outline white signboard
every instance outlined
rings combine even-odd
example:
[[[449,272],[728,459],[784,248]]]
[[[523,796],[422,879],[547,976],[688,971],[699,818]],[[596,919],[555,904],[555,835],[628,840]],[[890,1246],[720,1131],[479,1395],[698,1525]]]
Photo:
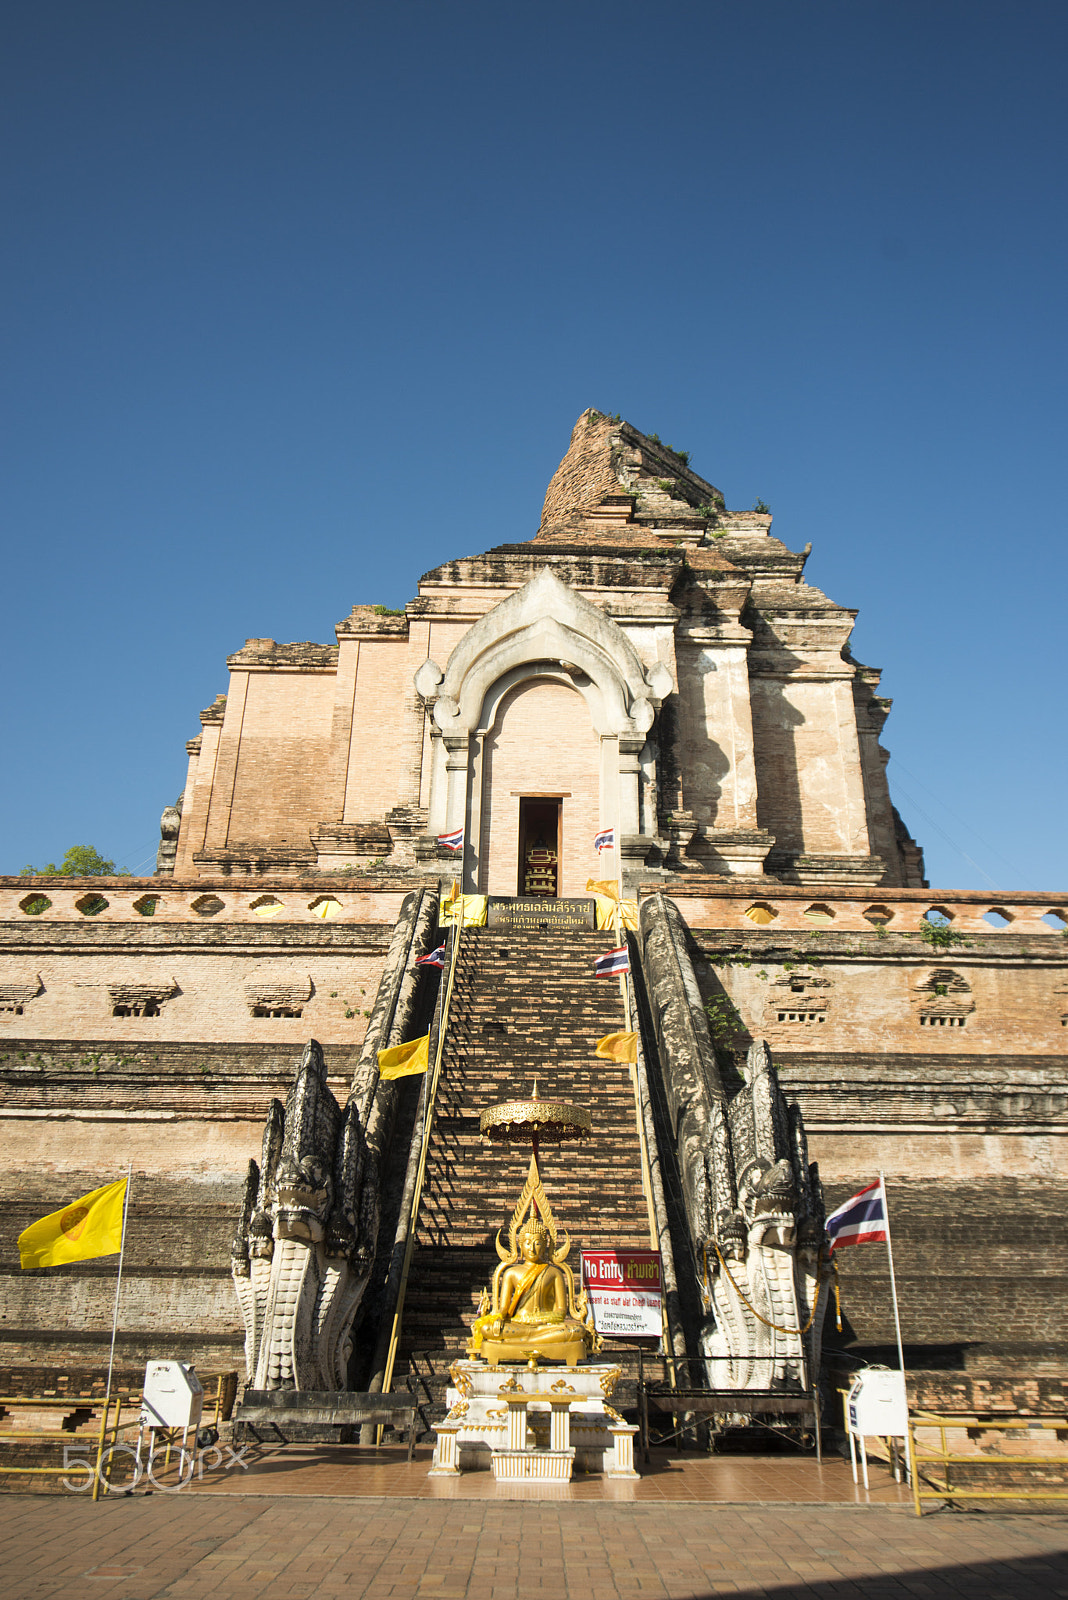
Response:
[[[582,1277],[598,1334],[618,1337],[661,1337],[663,1326],[660,1252],[648,1250],[622,1250],[582,1252]]]

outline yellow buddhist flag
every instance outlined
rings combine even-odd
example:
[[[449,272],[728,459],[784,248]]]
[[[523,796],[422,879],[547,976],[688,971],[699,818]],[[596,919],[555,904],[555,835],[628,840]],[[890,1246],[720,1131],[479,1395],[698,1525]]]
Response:
[[[608,1060],[635,1063],[637,1059],[638,1033],[623,1031],[608,1034],[597,1041],[594,1056]]]
[[[619,899],[618,886],[614,880],[592,880],[587,880],[586,887],[587,894],[606,897],[614,902]]]
[[[118,1253],[122,1247],[123,1217],[127,1182],[125,1178],[94,1191],[30,1225],[17,1237],[22,1269],[59,1265]]]
[[[378,1052],[379,1079],[386,1081],[398,1079],[405,1076],[422,1074],[427,1071],[429,1061],[428,1057],[429,1033],[406,1043]]]

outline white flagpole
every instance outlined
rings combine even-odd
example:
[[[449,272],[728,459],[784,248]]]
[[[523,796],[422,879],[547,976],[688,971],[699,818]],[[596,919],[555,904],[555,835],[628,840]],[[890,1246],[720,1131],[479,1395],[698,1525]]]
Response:
[[[103,1453],[106,1427],[110,1405],[118,1318],[130,1193],[132,1182],[132,1158],[128,1164],[124,1198],[122,1227],[115,1296],[113,1306],[113,1316],[107,1385],[92,1497],[96,1501],[99,1493],[99,1468]]]
[[[905,1369],[899,1311],[889,1217],[889,1211],[884,1174],[880,1171],[880,1179],[887,1239],[886,1237],[897,1345],[900,1371],[904,1374]]]
[[[888,1201],[884,1174],[881,1169],[879,1173],[886,1231],[886,1239],[899,1364],[899,1369],[906,1386],[905,1368],[893,1254]],[[905,1446],[906,1466],[911,1476],[912,1467],[907,1428],[906,1424]]]

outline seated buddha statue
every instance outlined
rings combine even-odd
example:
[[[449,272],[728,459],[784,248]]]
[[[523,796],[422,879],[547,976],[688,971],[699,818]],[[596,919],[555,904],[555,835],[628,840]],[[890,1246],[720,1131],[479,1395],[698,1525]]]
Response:
[[[554,1252],[555,1237],[537,1214],[532,1216],[513,1237],[513,1249],[494,1273],[491,1297],[484,1293],[479,1315],[472,1326],[472,1338],[467,1350],[495,1367],[501,1362],[524,1362],[535,1355],[539,1360],[565,1362],[572,1367],[599,1344],[583,1293],[576,1299],[573,1276],[566,1264],[568,1242]]]

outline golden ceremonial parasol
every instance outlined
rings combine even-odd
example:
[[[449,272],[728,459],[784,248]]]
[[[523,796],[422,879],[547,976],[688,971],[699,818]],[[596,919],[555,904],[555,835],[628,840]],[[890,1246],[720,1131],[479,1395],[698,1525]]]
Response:
[[[540,1142],[560,1143],[585,1139],[591,1133],[592,1121],[588,1110],[564,1101],[539,1099],[536,1078],[531,1098],[505,1102],[482,1112],[480,1118],[480,1132],[484,1140],[495,1143],[530,1142],[536,1172]]]

